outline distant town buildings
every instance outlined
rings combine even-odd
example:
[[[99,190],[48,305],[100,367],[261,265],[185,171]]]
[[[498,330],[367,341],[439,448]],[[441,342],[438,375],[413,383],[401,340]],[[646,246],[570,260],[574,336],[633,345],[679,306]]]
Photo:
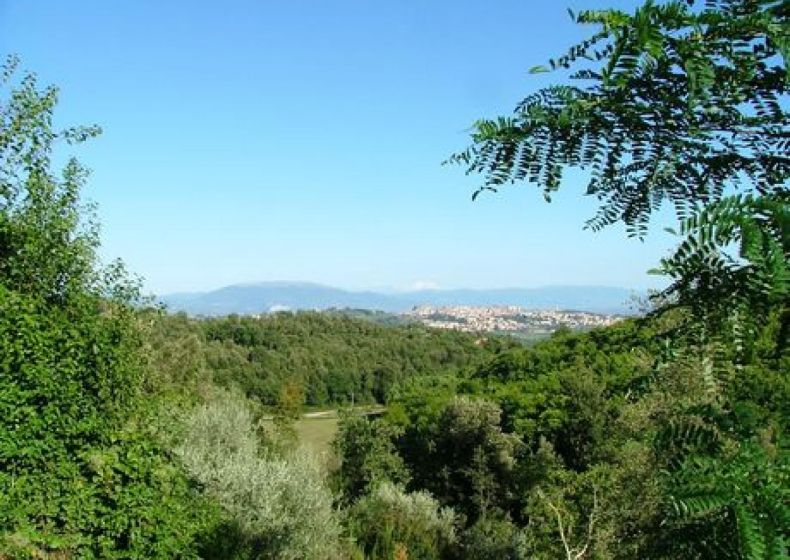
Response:
[[[471,332],[550,333],[564,326],[576,330],[586,330],[610,325],[622,319],[621,316],[562,310],[530,310],[516,306],[417,306],[408,315],[430,327]]]

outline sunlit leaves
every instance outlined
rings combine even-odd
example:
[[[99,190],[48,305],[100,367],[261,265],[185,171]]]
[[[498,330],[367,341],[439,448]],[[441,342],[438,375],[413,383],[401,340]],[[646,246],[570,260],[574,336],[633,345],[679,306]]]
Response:
[[[140,393],[143,372],[140,362],[140,334],[133,305],[138,300],[136,284],[128,281],[122,266],[98,267],[98,233],[89,208],[80,202],[80,191],[87,177],[86,169],[72,158],[59,171],[50,164],[57,141],[78,142],[98,133],[96,126],[57,132],[52,127],[57,89],[39,86],[31,73],[18,78],[12,73],[18,62],[12,57],[2,71],[0,109],[0,558],[72,557],[77,558],[193,558],[193,533],[198,530],[200,515],[185,477],[144,427],[134,422],[143,404]]]
[[[575,67],[572,77],[589,83],[582,87],[553,86],[541,90],[520,103],[511,117],[476,122],[470,149],[449,160],[465,165],[469,173],[483,174],[485,188],[526,180],[549,192],[558,187],[558,167],[575,166],[590,170],[589,192],[602,200],[602,212],[587,225],[594,229],[623,220],[633,235],[644,235],[649,216],[665,200],[680,205],[717,198],[726,187],[773,192],[783,187],[790,169],[787,153],[788,123],[780,101],[786,95],[784,58],[787,36],[787,14],[774,3],[740,1],[714,4],[698,8],[686,2],[647,3],[631,15],[616,10],[584,11],[574,17],[578,23],[598,26],[598,31],[549,64],[532,71]],[[663,166],[681,160],[683,165]]]

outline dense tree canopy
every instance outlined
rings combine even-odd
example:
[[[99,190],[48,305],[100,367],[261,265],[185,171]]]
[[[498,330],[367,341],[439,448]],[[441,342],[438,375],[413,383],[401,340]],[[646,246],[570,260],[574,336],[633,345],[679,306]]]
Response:
[[[280,401],[285,387],[301,388],[305,404],[312,406],[329,404],[386,402],[393,387],[399,382],[411,377],[442,372],[460,372],[515,342],[495,338],[484,341],[471,334],[427,329],[417,324],[387,326],[341,313],[300,312],[275,314],[258,318],[235,316],[212,319],[190,319],[183,315],[158,318],[153,344],[161,352],[172,352],[176,338],[192,347],[192,360],[198,358],[216,382],[227,387],[236,386],[247,395],[267,405],[275,405]]]
[[[727,378],[714,374],[705,347],[678,348],[665,344],[680,319],[669,317],[636,320],[584,334],[561,333],[530,348],[514,348],[493,358],[462,378],[421,378],[398,389],[385,418],[403,432],[393,439],[411,475],[410,490],[430,490],[443,504],[465,514],[465,538],[476,539],[467,546],[490,546],[489,550],[523,550],[526,558],[555,558],[564,553],[556,515],[560,516],[565,529],[577,527],[567,546],[596,558],[781,558],[787,493],[790,471],[783,433],[788,423],[786,403],[790,401],[789,356],[785,348],[777,360],[777,320],[757,346],[761,349],[740,376],[733,365]],[[459,397],[489,412],[484,423],[476,413],[460,421]],[[734,344],[717,349],[731,360],[738,354]],[[764,555],[748,556],[749,547],[767,551]],[[590,535],[584,536],[591,516],[594,520]]]

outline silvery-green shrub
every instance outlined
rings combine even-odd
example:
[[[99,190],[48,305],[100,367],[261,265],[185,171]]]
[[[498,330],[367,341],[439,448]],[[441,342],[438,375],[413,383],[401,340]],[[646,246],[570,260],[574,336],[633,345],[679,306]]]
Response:
[[[177,451],[190,475],[204,486],[205,492],[217,501],[240,531],[252,556],[288,559],[325,559],[339,556],[341,527],[319,461],[304,450],[298,450],[285,456],[277,456],[260,446],[251,414],[240,398],[234,399],[229,394],[197,408],[188,419],[183,440]]]
[[[418,492],[408,493],[401,487],[386,481],[378,485],[367,495],[360,498],[350,511],[352,532],[367,557],[373,559],[389,559],[405,553],[406,557],[412,559],[436,559],[446,557],[454,548],[457,540],[455,530],[456,516],[452,509],[441,507],[437,500],[426,492]]]

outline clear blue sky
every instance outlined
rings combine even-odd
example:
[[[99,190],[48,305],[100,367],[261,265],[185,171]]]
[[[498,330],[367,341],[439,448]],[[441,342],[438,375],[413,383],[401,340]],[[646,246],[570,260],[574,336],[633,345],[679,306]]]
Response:
[[[26,68],[61,87],[60,124],[101,124],[106,133],[76,152],[94,171],[85,196],[98,203],[106,258],[119,256],[156,292],[203,290],[231,283],[270,280],[305,280],[352,288],[539,286],[549,284],[600,284],[640,288],[657,285],[646,272],[667,252],[672,240],[657,227],[646,243],[627,239],[619,227],[595,234],[582,229],[596,202],[582,196],[582,183],[571,175],[553,203],[546,205],[534,187],[524,185],[471,202],[470,195],[480,180],[439,164],[467,143],[468,126],[478,117],[507,113],[525,95],[561,75],[530,76],[527,69],[548,59],[588,32],[571,23],[565,8],[617,6],[629,9],[637,4],[630,0],[388,0],[233,0],[213,1],[0,0],[0,54],[19,53]]]

